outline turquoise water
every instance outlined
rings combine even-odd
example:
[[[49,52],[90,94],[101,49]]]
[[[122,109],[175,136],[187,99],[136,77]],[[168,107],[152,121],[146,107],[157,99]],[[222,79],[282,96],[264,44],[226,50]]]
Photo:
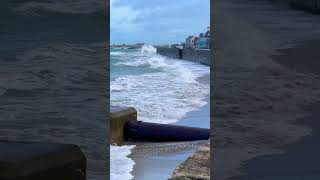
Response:
[[[111,81],[121,76],[128,75],[140,75],[146,73],[159,72],[159,70],[155,69],[148,68],[145,66],[138,66],[121,64],[121,63],[133,61],[133,59],[142,57],[141,49],[111,49],[111,55],[110,70],[111,72],[110,77]]]
[[[208,84],[202,84],[196,80],[200,77],[209,74],[209,67],[191,62],[168,58],[155,53],[155,48],[151,46],[145,46],[140,49],[112,49],[111,52],[111,99],[111,105],[127,106],[131,106],[137,109],[139,116],[139,120],[161,123],[174,123],[185,116],[186,113],[197,109],[207,103],[204,99],[210,90]]]
[[[205,84],[198,82],[198,78],[209,74],[211,68],[197,63],[164,57],[156,53],[156,49],[151,46],[144,46],[140,49],[111,49],[110,58],[111,56],[110,69],[111,73],[110,100],[112,106],[130,106],[136,108],[138,115],[138,119],[147,122],[163,123],[165,124],[178,122],[190,112],[198,109],[207,104],[206,99],[210,92],[210,88],[209,84]],[[135,146],[115,146],[111,145],[111,179],[115,180],[118,179],[132,179],[133,177],[130,173],[135,163],[133,160],[127,157]]]

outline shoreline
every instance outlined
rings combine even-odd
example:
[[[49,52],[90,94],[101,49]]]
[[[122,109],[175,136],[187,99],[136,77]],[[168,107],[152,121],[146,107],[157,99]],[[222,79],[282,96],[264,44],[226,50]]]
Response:
[[[141,180],[160,179],[170,179],[175,169],[189,157],[193,155],[197,151],[201,145],[208,143],[210,141],[195,141],[193,142],[184,142],[162,143],[137,143],[136,146],[128,157],[134,160],[135,164],[131,173],[134,177],[133,180],[137,179]],[[207,128],[210,127],[210,96],[206,96],[205,100],[207,104],[201,107],[196,110],[188,112],[185,117],[181,119],[177,122],[172,124],[187,126]],[[209,79],[205,76],[210,76],[209,74],[199,78],[199,82],[204,83],[208,83],[210,82],[201,79]]]

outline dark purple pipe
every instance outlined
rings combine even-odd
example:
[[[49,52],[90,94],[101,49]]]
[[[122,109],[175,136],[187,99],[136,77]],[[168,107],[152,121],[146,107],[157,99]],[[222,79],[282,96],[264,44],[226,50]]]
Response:
[[[124,137],[125,135],[126,140],[137,141],[163,142],[178,141],[187,141],[204,140],[208,140],[210,135],[209,129],[190,127],[174,125],[167,124],[163,124],[151,123],[139,121],[131,120],[126,123],[124,129],[125,127],[124,133],[125,131]]]

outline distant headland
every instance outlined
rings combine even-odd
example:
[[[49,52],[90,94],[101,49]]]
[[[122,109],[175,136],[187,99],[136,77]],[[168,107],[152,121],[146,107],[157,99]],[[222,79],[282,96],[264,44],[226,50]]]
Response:
[[[140,48],[145,44],[143,43],[137,43],[135,44],[114,44],[110,45],[110,48],[123,49],[136,49]]]

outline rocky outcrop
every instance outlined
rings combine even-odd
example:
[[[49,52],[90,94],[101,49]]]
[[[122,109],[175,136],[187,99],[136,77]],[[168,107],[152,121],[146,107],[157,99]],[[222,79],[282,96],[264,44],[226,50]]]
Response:
[[[198,151],[196,152],[185,161],[176,168],[170,180],[210,180],[210,145],[209,143],[200,147]]]

